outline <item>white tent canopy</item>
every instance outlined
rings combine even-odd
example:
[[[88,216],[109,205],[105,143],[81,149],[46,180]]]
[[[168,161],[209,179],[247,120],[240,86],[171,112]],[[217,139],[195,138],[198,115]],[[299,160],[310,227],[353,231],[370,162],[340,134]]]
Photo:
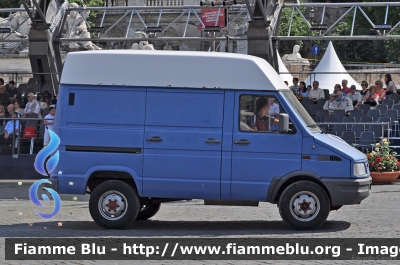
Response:
[[[293,76],[291,75],[286,67],[283,62],[279,54],[278,50],[276,50],[278,59],[279,70],[280,76],[283,80],[288,82],[289,86],[293,85],[292,80],[293,80]]]
[[[323,89],[329,89],[329,92],[332,93],[334,89],[335,84],[341,84],[343,79],[346,79],[348,82],[348,87],[355,85],[358,90],[361,90],[361,86],[348,74],[346,69],[343,66],[337,55],[331,41],[323,57],[318,65],[315,69],[313,73],[305,81],[306,85],[312,85],[313,80],[317,80],[319,83],[319,87]]]

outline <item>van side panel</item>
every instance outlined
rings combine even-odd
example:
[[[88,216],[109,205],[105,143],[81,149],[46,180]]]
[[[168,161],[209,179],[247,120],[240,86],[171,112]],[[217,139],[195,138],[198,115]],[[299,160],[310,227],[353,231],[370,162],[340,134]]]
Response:
[[[77,187],[79,181],[68,180],[70,177],[88,179],[94,168],[112,168],[125,166],[129,168],[138,188],[139,193],[141,193],[143,156],[143,143],[146,90],[142,88],[127,88],[103,86],[61,86],[59,97],[62,102],[57,110],[56,118],[58,122],[57,131],[61,139],[59,164],[54,172],[62,171],[62,176],[58,176],[60,183],[73,181],[76,189],[86,190],[86,181],[82,182],[83,187]],[[60,191],[63,192],[63,185],[60,185]]]
[[[147,93],[145,131],[143,178],[143,194],[148,197],[181,198],[220,199],[220,187],[221,153],[224,95],[224,91],[173,89],[149,89]]]

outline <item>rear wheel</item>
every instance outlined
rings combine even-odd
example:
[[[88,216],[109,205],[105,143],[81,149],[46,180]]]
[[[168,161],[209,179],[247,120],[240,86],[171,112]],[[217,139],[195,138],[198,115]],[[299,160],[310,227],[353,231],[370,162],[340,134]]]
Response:
[[[117,180],[110,180],[102,183],[95,188],[90,197],[89,204],[89,211],[94,221],[103,228],[112,229],[121,229],[126,227],[136,219],[140,209],[140,204],[138,196],[135,190],[125,182]]]
[[[159,210],[161,205],[159,202],[158,204],[142,205],[141,209],[136,218],[136,220],[146,220],[154,216]]]
[[[297,229],[315,229],[322,225],[326,220],[330,211],[330,201],[328,196],[324,189],[316,183],[309,181],[298,181],[288,186],[283,192],[279,201],[279,209],[282,219],[291,227]]]

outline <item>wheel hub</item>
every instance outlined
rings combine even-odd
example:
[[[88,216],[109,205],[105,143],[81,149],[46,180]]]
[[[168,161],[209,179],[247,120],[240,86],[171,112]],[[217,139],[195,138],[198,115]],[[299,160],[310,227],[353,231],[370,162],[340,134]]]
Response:
[[[105,205],[109,208],[107,209],[108,211],[109,212],[113,211],[116,212],[116,210],[119,206],[120,208],[120,205],[118,205],[117,200],[111,201],[113,200],[109,199],[109,203]]]
[[[307,211],[310,210],[311,212],[312,208],[311,206],[310,208],[310,206],[312,202],[308,201],[307,202],[304,198],[303,201],[298,203],[299,207],[299,212],[303,211],[305,215],[306,213],[307,215]]]
[[[291,209],[290,209],[293,216],[297,219],[301,221],[309,221],[315,218],[315,217],[318,213],[320,209],[320,205],[317,196],[312,193],[307,191],[303,191],[298,193],[292,197],[290,205]]]
[[[125,214],[127,206],[127,201],[124,195],[121,193],[117,191],[110,191],[105,193],[101,196],[101,197],[99,201],[99,210],[103,217],[109,220],[115,220],[120,218]]]

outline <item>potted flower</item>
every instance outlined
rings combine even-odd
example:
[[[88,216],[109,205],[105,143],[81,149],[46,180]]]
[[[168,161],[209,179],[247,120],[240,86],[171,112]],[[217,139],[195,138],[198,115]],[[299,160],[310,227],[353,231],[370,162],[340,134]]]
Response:
[[[375,150],[367,154],[367,157],[369,166],[370,174],[372,178],[372,183],[385,183],[392,182],[396,180],[400,174],[400,163],[395,156],[396,154],[389,146],[390,142],[386,139],[383,139],[381,143],[377,143],[375,146]]]

